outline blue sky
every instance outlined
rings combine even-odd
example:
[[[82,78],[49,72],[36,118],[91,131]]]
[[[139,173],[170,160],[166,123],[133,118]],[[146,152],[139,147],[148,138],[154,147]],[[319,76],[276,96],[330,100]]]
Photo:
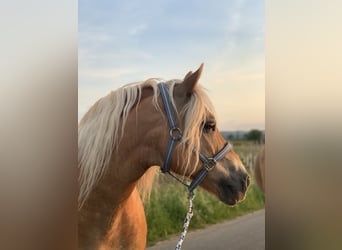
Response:
[[[127,83],[145,80],[152,77],[160,77],[166,79],[182,79],[187,72],[196,70],[203,61],[204,69],[200,83],[207,88],[218,114],[220,130],[246,130],[254,128],[264,129],[265,125],[264,56],[264,1],[225,0],[214,1],[193,0],[183,1],[176,0],[114,1],[100,1],[79,0],[79,119],[96,100],[119,87]]]

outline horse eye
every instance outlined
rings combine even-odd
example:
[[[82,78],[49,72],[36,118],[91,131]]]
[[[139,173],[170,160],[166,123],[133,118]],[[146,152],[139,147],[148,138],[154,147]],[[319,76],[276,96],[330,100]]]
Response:
[[[204,133],[208,133],[212,131],[215,131],[216,127],[216,124],[213,122],[206,122],[203,127],[203,131]]]

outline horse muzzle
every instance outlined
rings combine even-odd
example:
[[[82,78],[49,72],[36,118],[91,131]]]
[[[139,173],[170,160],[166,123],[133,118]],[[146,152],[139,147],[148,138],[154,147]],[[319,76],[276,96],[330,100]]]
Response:
[[[250,178],[248,174],[246,174],[238,180],[233,180],[230,176],[229,178],[225,180],[220,182],[219,186],[218,197],[221,201],[229,205],[235,205],[239,202],[244,200],[245,198],[248,187],[250,184]]]

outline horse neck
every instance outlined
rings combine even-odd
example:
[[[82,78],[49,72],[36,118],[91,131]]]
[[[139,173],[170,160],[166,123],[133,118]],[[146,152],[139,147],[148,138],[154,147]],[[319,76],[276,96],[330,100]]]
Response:
[[[129,205],[132,207],[139,207],[140,213],[144,218],[144,214],[142,204],[138,194],[133,195],[131,194],[136,193],[136,185],[137,181],[122,179],[114,176],[122,173],[116,170],[116,166],[111,165],[107,174],[102,178],[90,194],[83,206],[79,214],[79,245],[80,249],[102,249],[108,243],[108,238],[113,238],[112,242],[118,241],[113,233],[113,227],[117,227],[118,222],[120,225],[122,210],[128,210],[125,208]],[[121,163],[119,168],[127,168],[135,166]],[[134,223],[134,221],[128,221],[127,224]],[[134,163],[131,160],[127,162]],[[115,230],[119,233],[121,231]],[[136,205],[132,205],[133,202]],[[128,220],[132,220],[129,217]]]
[[[80,212],[79,223],[79,241],[82,249],[82,245],[95,249],[102,240],[102,242],[111,230],[118,216],[118,211],[123,208],[126,204],[131,204],[130,199],[134,201],[142,212],[138,213],[140,217],[144,217],[142,204],[140,199],[132,195],[133,191],[136,191],[136,184],[150,166],[157,165],[161,165],[163,155],[159,152],[160,145],[157,145],[156,141],[160,141],[159,135],[157,130],[160,124],[147,125],[142,122],[142,117],[151,114],[149,117],[151,121],[165,122],[159,118],[160,114],[153,109],[148,101],[143,100],[137,112],[131,111],[126,122],[125,131],[118,148],[114,150],[108,169],[89,195]]]

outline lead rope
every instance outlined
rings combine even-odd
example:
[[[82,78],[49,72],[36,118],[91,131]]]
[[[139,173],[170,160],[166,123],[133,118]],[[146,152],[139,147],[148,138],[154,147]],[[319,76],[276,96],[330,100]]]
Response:
[[[180,250],[182,246],[184,240],[187,233],[188,228],[192,217],[193,217],[193,201],[195,196],[193,192],[189,192],[188,198],[189,202],[189,206],[187,214],[184,220],[183,229],[180,237],[176,246],[175,250]]]

